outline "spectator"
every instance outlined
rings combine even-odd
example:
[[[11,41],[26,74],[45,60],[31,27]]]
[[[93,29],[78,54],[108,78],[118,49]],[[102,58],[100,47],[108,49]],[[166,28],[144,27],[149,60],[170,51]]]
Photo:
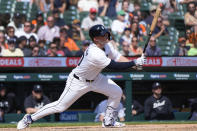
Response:
[[[15,35],[15,31],[14,27],[10,26],[9,25],[6,29],[6,39],[9,40],[10,38],[14,38],[17,39],[17,37]]]
[[[157,21],[157,22],[154,32],[153,30],[153,34],[155,38],[155,39],[161,36],[162,35],[168,35],[168,31],[163,22],[163,18],[161,17],[159,17]]]
[[[188,52],[188,51],[190,47],[186,46],[186,41],[185,37],[179,37],[178,41],[179,45],[179,46],[176,50],[174,54],[176,56],[187,56]]]
[[[59,37],[55,37],[53,41],[57,46],[58,52],[59,52],[65,56],[73,56],[71,51],[66,47],[64,46],[64,42],[61,43],[61,41]],[[61,56],[61,55],[60,54],[60,56]]]
[[[155,37],[151,37],[150,40],[150,41],[145,53],[147,57],[148,56],[161,56],[161,49],[156,45],[156,41]]]
[[[117,19],[116,19],[112,22],[111,29],[112,31],[118,33],[118,34],[122,34],[127,25],[124,21],[125,17],[125,12],[122,10],[118,12],[118,14]]]
[[[4,114],[11,113],[21,113],[21,111],[19,105],[16,100],[15,94],[13,93],[7,93],[7,90],[4,84],[1,83],[0,86],[0,122],[3,122],[4,120]]]
[[[128,22],[129,22],[129,12],[130,14],[129,7],[129,1],[127,0],[123,0],[122,5],[122,9],[125,13],[125,21]]]
[[[41,56],[46,56],[47,49],[45,40],[39,40],[38,44],[39,48],[39,52]]]
[[[130,43],[126,42],[128,41],[123,41],[122,44],[122,50],[119,52],[124,56],[134,56],[135,55],[132,51],[131,53],[130,47]]]
[[[27,57],[31,56],[31,50],[28,46],[27,42],[27,38],[24,36],[22,36],[18,38],[17,41],[18,48],[22,50],[25,57]]]
[[[90,8],[89,13],[89,15],[82,20],[81,28],[86,31],[88,31],[90,27],[91,27],[98,24],[102,24],[103,26],[103,20],[99,17],[97,17],[97,12],[96,8]]]
[[[48,97],[43,94],[43,90],[41,85],[34,85],[32,92],[31,96],[30,94],[26,99],[25,97],[24,105],[25,111],[27,114],[31,114],[36,112],[37,110],[41,108],[45,105],[49,103],[50,103],[50,101]]]
[[[195,39],[194,46],[190,48],[190,50],[188,52],[188,56],[197,56],[197,39]]]
[[[153,4],[150,8],[150,15],[144,20],[148,27],[152,26],[151,25],[156,12],[156,8],[158,8],[154,5]]]
[[[8,49],[8,45],[5,41],[5,33],[2,31],[0,31],[0,44],[1,50],[6,49]]]
[[[131,107],[132,111],[131,113],[132,115],[133,116],[139,115],[139,114],[144,112],[143,106],[136,100],[133,100],[132,103],[132,109]]]
[[[23,52],[20,48],[16,48],[16,40],[17,39],[13,38],[9,40],[8,41],[8,49],[3,49],[2,52],[2,56],[6,57],[13,56],[22,56],[20,57],[24,56]]]
[[[6,26],[7,28],[8,23],[10,23],[10,19],[11,17],[9,13],[5,13],[1,14],[0,12],[0,30],[5,31]]]
[[[62,28],[61,30],[60,28],[60,42],[63,42],[65,47],[66,47],[71,51],[78,51],[79,49],[79,48],[75,42],[72,38],[68,37],[67,30],[66,28]]]
[[[37,19],[32,20],[32,24],[34,27],[32,31],[33,33],[37,33],[39,28],[42,26],[43,26],[48,24],[44,21],[43,14],[41,13],[37,13],[36,18]]]
[[[131,26],[131,33],[132,37],[135,36],[141,40],[142,39],[144,39],[140,36],[142,36],[140,33],[138,28],[139,28],[138,22],[133,22]]]
[[[80,21],[81,20],[76,19],[72,21],[72,25],[70,26],[69,27],[68,32],[68,36],[74,40],[77,41],[84,41],[85,39],[84,33],[83,32],[80,26],[81,26]]]
[[[20,36],[24,36],[28,39],[32,36],[33,36],[37,39],[35,40],[38,41],[38,37],[37,34],[31,32],[33,28],[31,27],[33,27],[30,21],[26,21],[24,24],[24,30],[18,31],[17,30],[15,34],[19,39]]]
[[[79,0],[78,3],[77,7],[78,7],[79,12],[84,12],[84,11],[88,12],[91,8],[96,8],[94,9],[98,10],[98,4],[97,0]]]
[[[53,5],[52,5],[54,9],[58,9],[61,13],[65,13],[63,12],[68,9],[70,5],[70,4],[69,0],[53,0],[52,3],[53,1]]]
[[[13,21],[12,21],[7,25],[10,26],[14,27],[15,31],[15,32],[23,30],[23,26],[22,21],[21,14],[17,13],[15,13],[13,19]]]
[[[33,49],[33,47],[37,45],[37,42],[35,37],[33,36],[32,35],[29,39],[29,48],[32,49]]]
[[[132,36],[133,36],[131,33],[131,28],[125,28],[123,34],[123,35],[120,39],[119,43],[122,44],[123,41],[125,41],[130,44],[132,40]]]
[[[142,48],[138,46],[138,42],[139,42],[137,38],[137,37],[134,36],[132,39],[132,43],[130,48],[133,55],[134,53],[135,57],[137,55],[141,55],[143,51]]]
[[[62,50],[58,50],[57,45],[55,42],[51,42],[50,46],[47,52],[47,56],[65,56],[64,52]]]
[[[60,13],[58,9],[54,9],[53,11],[53,15],[55,23],[54,25],[60,27],[60,28],[66,25],[64,19],[60,18],[59,13]]]
[[[41,56],[39,48],[39,46],[37,45],[33,47],[32,51],[31,56],[36,57]]]
[[[54,25],[54,18],[53,16],[49,16],[47,19],[47,25],[42,26],[38,31],[38,35],[39,39],[44,40],[46,40],[46,43],[50,43],[53,39],[55,37],[59,37],[59,27]]]
[[[104,0],[104,2],[103,6],[99,7],[98,15],[99,14],[101,16],[107,16],[112,19],[116,18],[117,16],[116,10],[116,6],[118,1],[116,0]]]
[[[82,48],[78,51],[76,52],[75,56],[77,57],[81,57],[84,53],[85,51],[91,43],[92,42],[88,40],[84,40],[82,43]]]
[[[43,13],[47,13],[53,10],[54,8],[53,1],[55,0],[40,0],[39,3],[39,10]]]
[[[144,115],[146,120],[170,120],[174,119],[174,115],[172,111],[172,105],[170,100],[166,97],[162,95],[162,88],[160,83],[158,82],[154,82],[156,83],[153,83],[152,87],[152,91],[153,95],[147,98],[144,105],[145,106],[144,109]]]
[[[189,27],[193,26],[197,26],[197,18],[193,15],[195,15],[195,12],[196,8],[195,10],[196,7],[194,2],[190,2],[189,4],[188,2],[187,8],[188,12],[186,13],[185,14],[184,19],[186,26],[190,26]]]
[[[101,121],[102,122],[104,118],[105,114],[105,111],[107,107],[107,104],[108,100],[107,99],[102,101],[97,105],[97,106],[94,112],[94,113],[98,113],[97,114],[95,118],[95,122],[97,122]],[[120,121],[125,121],[125,117],[124,119],[125,115],[125,111],[124,113],[125,108],[124,108],[122,103],[120,101],[120,103],[117,109],[116,108],[117,114],[117,115]]]
[[[190,113],[191,112],[189,119],[190,120],[197,120],[197,98],[192,98],[194,99],[189,99],[189,104],[191,109]]]

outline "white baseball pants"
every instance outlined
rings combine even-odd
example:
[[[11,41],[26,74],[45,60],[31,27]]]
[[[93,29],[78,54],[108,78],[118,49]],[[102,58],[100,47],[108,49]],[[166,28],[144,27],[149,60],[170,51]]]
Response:
[[[105,76],[101,74],[99,74],[93,82],[88,82],[81,80],[79,80],[73,77],[73,73],[70,73],[68,78],[67,81],[66,86],[63,92],[58,100],[49,104],[46,105],[39,110],[35,113],[31,115],[33,121],[35,121],[48,115],[54,114],[55,113],[59,113],[64,111],[70,107],[76,100],[86,93],[90,91],[92,91],[100,93],[105,95],[108,96],[108,106],[113,107],[115,110],[118,106],[122,95],[122,89],[113,81]]]

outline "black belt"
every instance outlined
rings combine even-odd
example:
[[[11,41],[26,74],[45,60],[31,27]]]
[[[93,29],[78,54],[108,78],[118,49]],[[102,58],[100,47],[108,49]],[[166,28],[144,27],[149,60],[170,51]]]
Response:
[[[76,75],[76,74],[72,75],[75,76],[73,77],[79,80],[81,79]],[[93,82],[95,80],[87,80],[87,79],[84,81],[89,82]]]

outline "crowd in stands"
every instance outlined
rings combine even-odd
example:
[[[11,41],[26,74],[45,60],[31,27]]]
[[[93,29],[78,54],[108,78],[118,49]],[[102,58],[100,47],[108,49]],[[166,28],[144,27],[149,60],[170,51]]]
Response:
[[[148,35],[153,18],[156,12],[157,4],[162,2],[164,6],[157,22],[156,27],[149,42],[150,43],[146,51],[146,56],[162,56],[166,55],[175,56],[197,56],[197,2],[194,0],[165,0],[167,1],[153,0],[149,1],[143,0],[138,1],[122,0],[44,0],[18,0],[10,4],[13,0],[8,0],[7,2],[0,0],[0,5],[2,8],[0,11],[0,45],[1,49],[0,55],[3,56],[49,56],[81,56],[82,54],[84,44],[89,40],[88,31],[90,27],[96,24],[104,24],[111,32],[112,36],[110,41],[114,46],[114,48],[120,51],[125,56],[132,56],[141,55]],[[182,18],[182,22],[183,30],[176,28],[176,20],[174,25],[172,21],[173,14]],[[16,9],[14,11],[6,12],[7,6],[8,5],[12,7],[18,3],[23,3],[21,7],[21,12]],[[31,11],[24,13],[22,12],[28,7],[32,7],[31,10],[33,10],[35,5],[35,11]],[[148,8],[144,9],[143,3],[148,4]],[[32,12],[37,12],[31,15]],[[5,4],[6,8],[3,9]]]

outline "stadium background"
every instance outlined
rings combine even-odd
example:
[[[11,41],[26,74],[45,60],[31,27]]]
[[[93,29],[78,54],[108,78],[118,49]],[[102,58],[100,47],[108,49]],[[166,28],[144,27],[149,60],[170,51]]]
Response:
[[[171,64],[166,64],[162,65],[161,62],[159,65],[155,64],[147,64],[143,71],[137,72],[132,70],[128,70],[123,72],[116,72],[105,70],[103,71],[114,79],[124,90],[129,90],[131,92],[127,92],[127,96],[130,98],[132,97],[138,100],[142,105],[145,99],[151,94],[151,88],[152,82],[156,80],[161,82],[164,88],[164,95],[168,96],[171,99],[173,106],[175,112],[187,112],[187,114],[182,117],[182,120],[187,120],[188,114],[190,110],[189,106],[188,99],[196,97],[197,90],[196,87],[197,82],[196,81],[197,77],[196,58],[194,57],[174,57],[172,56],[174,52],[178,45],[178,35],[185,35],[184,13],[186,12],[186,5],[177,5],[179,10],[169,15],[170,26],[168,27],[169,31],[169,37],[163,36],[159,37],[157,43],[161,44],[162,52],[162,57],[157,58],[162,58],[173,59]],[[50,67],[45,66],[45,63],[51,62],[53,60],[65,59],[57,57],[51,58],[43,58],[44,64],[41,59],[41,64],[36,65],[14,64],[8,64],[7,60],[8,61],[19,59],[20,58],[4,58],[0,57],[1,75],[0,73],[1,78],[0,81],[6,85],[8,89],[8,92],[14,92],[16,95],[18,100],[23,104],[24,98],[30,94],[33,86],[35,83],[43,85],[44,90],[45,94],[49,97],[51,101],[57,100],[64,88],[66,76],[64,76],[61,80],[58,73],[63,74],[68,74],[75,65],[66,63],[58,65],[54,65]],[[0,13],[4,14],[9,13],[12,19],[14,13],[19,13],[26,14],[28,20],[34,20],[39,8],[34,4],[30,5],[29,3],[23,2],[17,2],[14,0],[0,0]],[[105,99],[105,96],[96,93],[90,92],[75,102],[69,109],[69,111],[84,111],[84,114],[91,115],[91,113],[95,107],[101,100]],[[76,6],[69,6],[71,7],[60,16],[65,20],[66,24],[70,24],[74,19],[78,19],[82,20],[86,16],[88,15],[88,12],[84,12],[78,13]],[[151,2],[145,0],[141,0],[141,10],[148,13]],[[138,78],[132,81],[131,74],[136,74],[138,73],[144,74],[148,72],[147,78]],[[106,27],[111,27],[112,19],[104,16],[102,18]],[[121,77],[121,73],[126,73],[128,78],[126,78],[129,82],[125,84],[124,74]],[[121,36],[117,34],[112,32],[116,40]],[[59,115],[57,114],[54,120],[59,122]],[[127,120],[132,120],[131,115],[127,114]],[[191,60],[190,64],[183,62],[188,59]],[[127,108],[131,101],[129,98],[126,104]],[[87,32],[84,32],[86,39],[89,39]],[[45,19],[51,14],[49,13],[44,15]],[[144,42],[139,43],[143,48]],[[54,76],[50,77],[56,73],[57,80]],[[79,41],[77,41],[77,45],[81,46]],[[175,73],[176,74],[182,74],[176,77]],[[38,58],[29,58],[32,60]],[[156,75],[155,77],[151,77],[151,75]],[[127,84],[128,89],[125,88]],[[40,75],[45,74],[43,77]],[[84,115],[81,112],[80,115]],[[13,120],[7,120],[10,122]],[[153,58],[147,58],[150,59],[155,59]],[[145,39],[147,37],[142,37]]]

